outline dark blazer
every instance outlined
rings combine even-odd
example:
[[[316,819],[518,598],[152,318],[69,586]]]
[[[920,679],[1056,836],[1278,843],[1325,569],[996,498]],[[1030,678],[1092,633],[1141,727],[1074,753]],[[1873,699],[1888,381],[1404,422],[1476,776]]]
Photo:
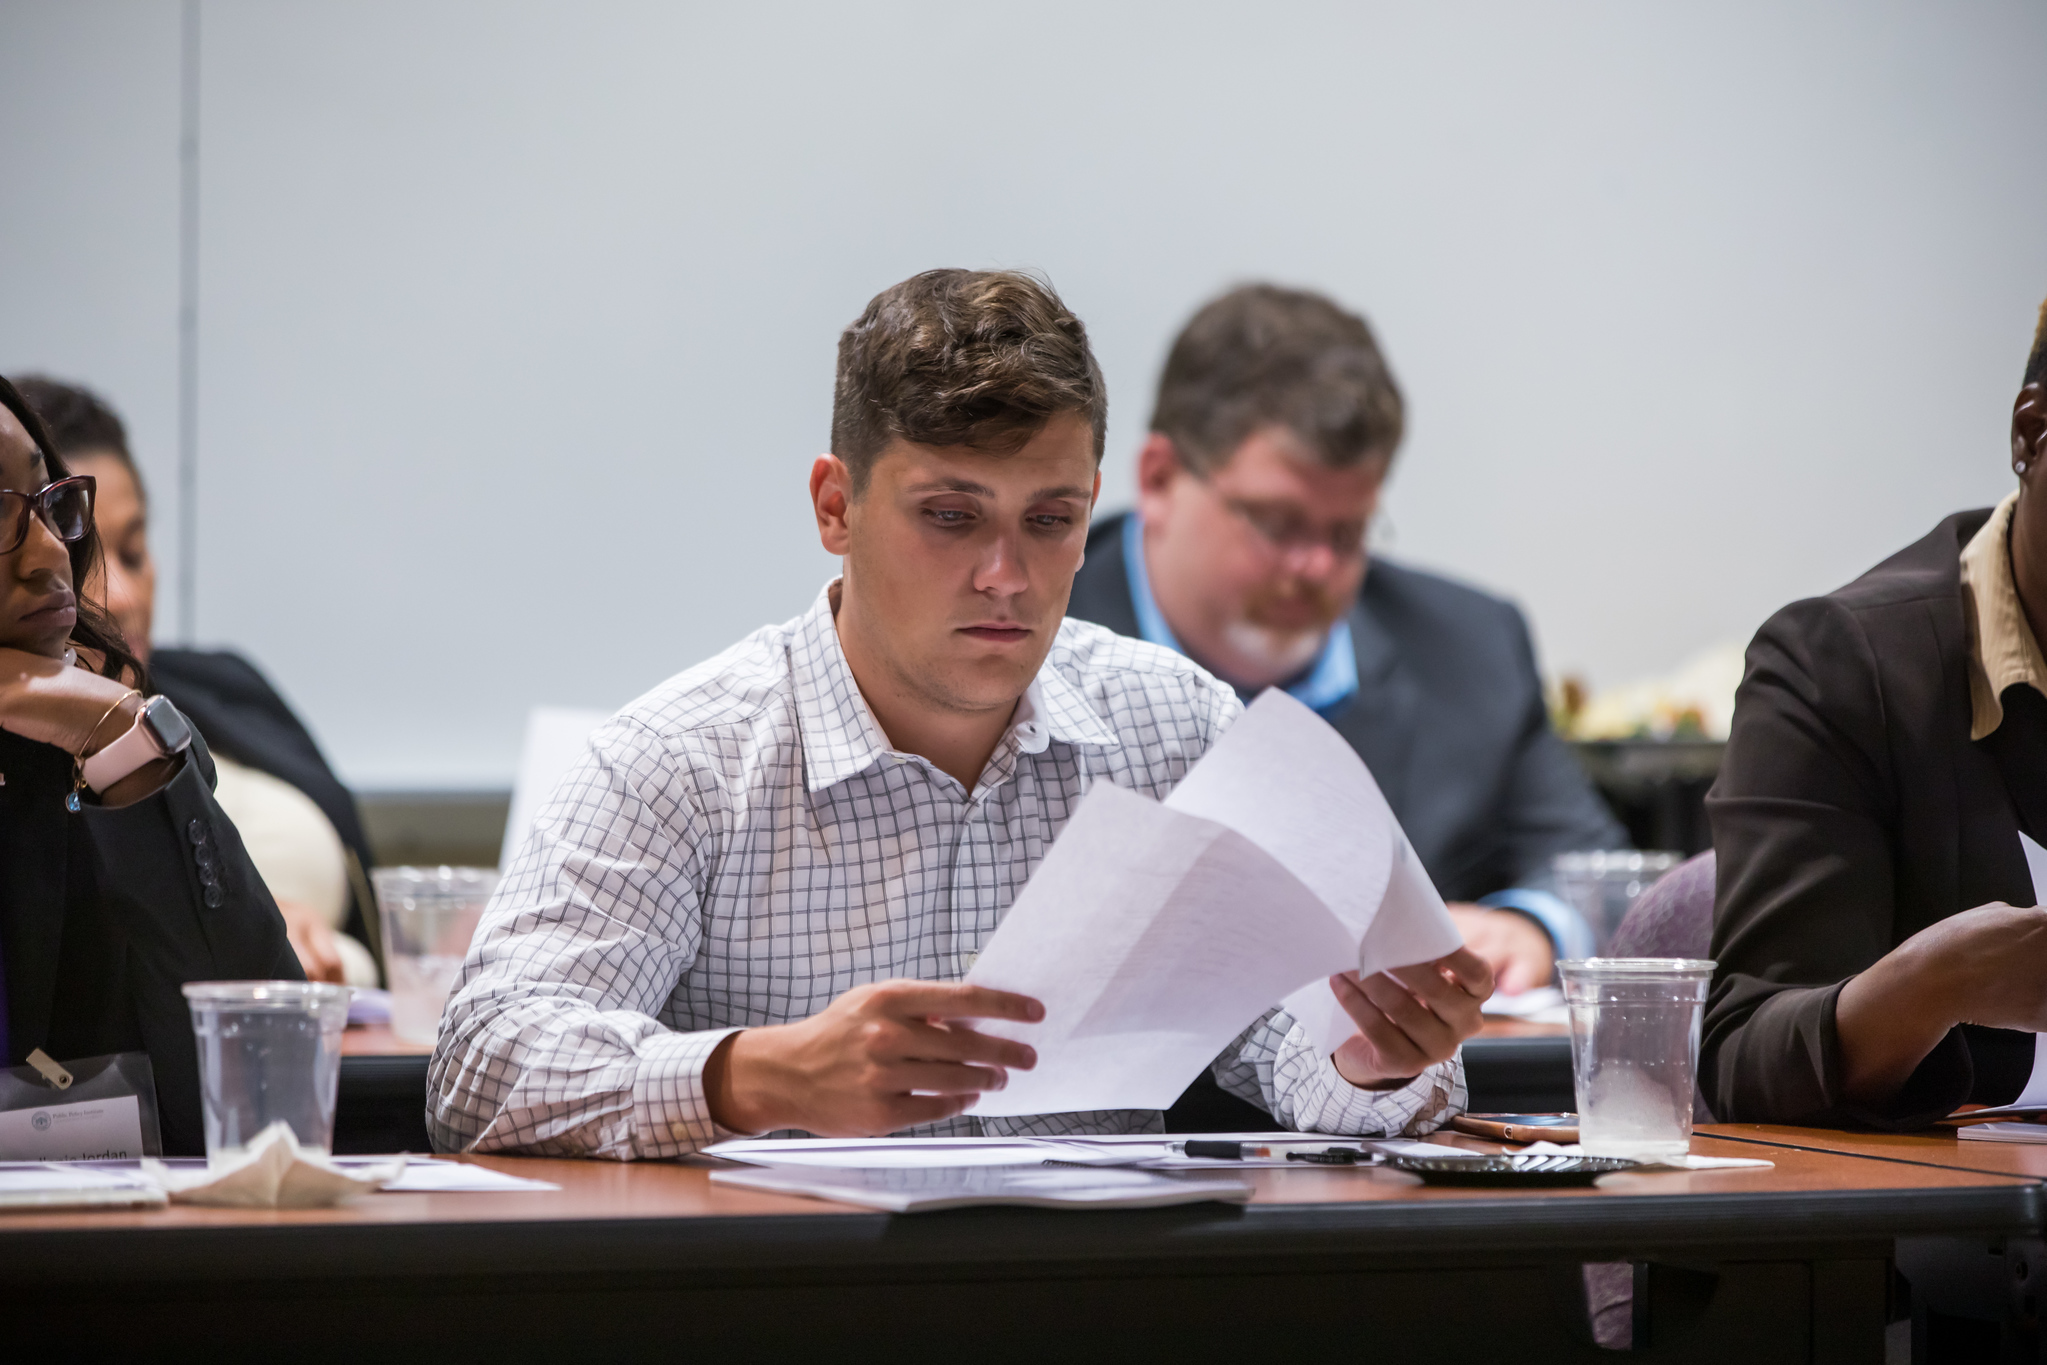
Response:
[[[1997,900],[2032,905],[2033,887],[2018,836],[2022,816],[2000,767],[1998,744],[2019,741],[2032,752],[2023,769],[2047,779],[2047,704],[2028,688],[2007,692],[2007,723],[1981,743],[1970,741],[1969,634],[1959,570],[1960,551],[1990,515],[1987,509],[1950,516],[1929,535],[1830,595],[1791,604],[1767,621],[1749,648],[1726,757],[1707,802],[1719,869],[1712,952],[1719,964],[1705,1013],[1700,1083],[1712,1112],[1726,1120],[1914,1128],[1970,1099],[1992,1104],[2015,1099],[2031,1068],[2030,1036],[1970,1026],[1955,1030],[1924,1060],[1895,1102],[1878,1112],[1858,1109],[1843,1101],[1834,1008],[1842,985],[1912,934],[1956,912]]]
[[[375,864],[352,793],[336,777],[309,731],[253,663],[230,651],[154,650],[148,664],[152,683],[182,711],[215,751],[245,766],[270,774],[302,791],[324,814],[357,864],[351,870],[351,908],[343,929],[381,958],[374,903],[362,874]]]
[[[195,1041],[182,984],[211,979],[304,979],[281,917],[232,824],[212,799],[213,765],[202,740],[195,739],[182,767],[157,795],[114,810],[87,801],[76,814],[66,809],[73,760],[58,748],[0,731],[0,964],[4,964],[8,1065],[19,1065],[38,1046],[59,1060],[137,1049],[151,1056],[164,1149],[171,1155],[203,1155],[204,1135]]]
[[[1564,851],[1625,846],[1626,835],[1593,789],[1580,764],[1551,730],[1528,630],[1516,607],[1470,588],[1375,557],[1349,616],[1361,690],[1331,721],[1366,762],[1438,889],[1448,900],[1469,900],[1510,887],[1549,887],[1551,856]],[[1075,580],[1067,614],[1134,636],[1140,635],[1121,549],[1123,515],[1091,528],[1083,566]]]

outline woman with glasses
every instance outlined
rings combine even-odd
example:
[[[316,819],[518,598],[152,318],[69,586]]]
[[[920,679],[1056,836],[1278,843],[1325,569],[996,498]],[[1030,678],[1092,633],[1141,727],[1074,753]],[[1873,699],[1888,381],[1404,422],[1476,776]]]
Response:
[[[217,769],[216,798],[235,824],[282,914],[307,979],[369,987],[381,984],[375,953],[377,909],[365,872],[374,862],[352,793],[333,772],[309,730],[259,669],[240,654],[223,650],[152,648],[156,574],[148,536],[149,501],[120,417],[97,395],[79,386],[44,377],[23,376],[16,385],[43,422],[53,451],[71,471],[96,478],[95,520],[104,550],[105,605],[133,654],[147,667],[154,687],[170,698],[204,739]]]
[[[204,1151],[196,1049],[181,984],[202,979],[302,978],[279,911],[212,793],[213,763],[175,705],[148,694],[145,673],[99,602],[82,590],[95,582],[101,548],[94,524],[94,481],[66,470],[35,415],[12,384],[0,377],[0,1001],[0,1056],[10,1066],[144,1050],[153,1062],[159,1123],[166,1153]]]

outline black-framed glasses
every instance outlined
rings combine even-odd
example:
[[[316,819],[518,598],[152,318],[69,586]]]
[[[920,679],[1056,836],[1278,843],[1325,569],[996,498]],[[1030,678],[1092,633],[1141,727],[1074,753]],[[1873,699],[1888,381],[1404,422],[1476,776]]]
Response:
[[[92,476],[72,476],[52,482],[33,495],[0,488],[0,554],[11,553],[26,539],[31,511],[35,514],[59,541],[69,545],[82,539],[92,528],[96,481]]]
[[[1369,525],[1364,521],[1344,521],[1325,527],[1316,527],[1296,509],[1287,505],[1242,499],[1217,493],[1225,507],[1253,528],[1272,550],[1283,555],[1325,546],[1340,563],[1364,555]]]

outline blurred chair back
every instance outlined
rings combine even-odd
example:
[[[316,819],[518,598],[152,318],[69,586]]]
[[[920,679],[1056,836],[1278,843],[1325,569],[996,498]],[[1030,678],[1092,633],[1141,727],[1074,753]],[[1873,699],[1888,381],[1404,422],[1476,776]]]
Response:
[[[1702,959],[1709,956],[1715,893],[1715,858],[1710,849],[1675,867],[1634,900],[1604,952],[1608,957],[1657,957]]]
[[[1690,859],[1663,876],[1631,905],[1605,951],[1605,956],[1705,959],[1710,953],[1716,883],[1714,851],[1709,850]],[[1695,1085],[1694,1123],[1715,1121]]]

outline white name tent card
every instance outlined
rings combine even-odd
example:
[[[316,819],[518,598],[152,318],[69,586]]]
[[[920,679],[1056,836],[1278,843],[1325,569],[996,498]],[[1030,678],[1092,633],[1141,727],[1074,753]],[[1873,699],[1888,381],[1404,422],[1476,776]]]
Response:
[[[0,1159],[19,1161],[137,1160],[145,1156],[139,1100],[132,1095],[72,1101],[55,1091],[51,1102],[34,1107],[0,1111]]]
[[[1033,996],[1047,1008],[1040,1024],[976,1020],[978,1030],[1031,1043],[1040,1059],[1033,1071],[1010,1071],[1007,1089],[983,1095],[969,1113],[989,1116],[1167,1107],[1234,1037],[1282,999],[1322,1051],[1335,1049],[1355,1031],[1327,985],[1328,976],[1347,970],[1370,972],[1434,959],[1455,950],[1462,941],[1367,768],[1344,739],[1309,709],[1276,688],[1261,696],[1161,804],[1104,782],[1092,787],[981,953],[966,980]]]

